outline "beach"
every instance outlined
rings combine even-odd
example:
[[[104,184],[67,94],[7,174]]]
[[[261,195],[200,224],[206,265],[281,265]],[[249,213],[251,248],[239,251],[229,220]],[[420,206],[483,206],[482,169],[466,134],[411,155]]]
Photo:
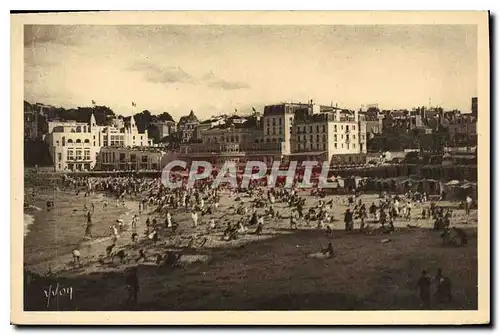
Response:
[[[178,226],[175,233],[164,227],[165,217],[153,212],[152,206],[139,213],[139,196],[125,196],[124,205],[102,194],[94,194],[89,197],[65,191],[39,193],[34,205],[41,209],[34,211],[35,222],[30,225],[25,240],[25,262],[29,271],[44,276],[50,268],[51,274],[41,283],[57,282],[72,285],[78,298],[70,304],[56,306],[61,310],[91,310],[97,306],[102,310],[122,310],[126,293],[123,276],[127,268],[139,267],[143,302],[137,309],[181,310],[200,309],[239,309],[267,305],[271,309],[284,308],[287,304],[275,294],[282,294],[286,281],[298,301],[287,302],[301,310],[302,306],[342,309],[353,307],[364,309],[389,304],[383,294],[377,293],[375,301],[360,305],[359,297],[325,304],[318,297],[333,290],[351,290],[349,283],[359,279],[374,280],[381,270],[400,275],[399,271],[408,272],[405,278],[391,279],[391,285],[401,285],[400,280],[408,281],[410,276],[417,276],[422,266],[437,266],[468,269],[463,283],[466,296],[450,308],[474,308],[478,302],[473,293],[477,284],[477,210],[473,212],[467,224],[464,210],[458,208],[455,202],[437,202],[442,206],[455,207],[451,225],[467,230],[470,241],[467,246],[458,249],[441,247],[440,233],[431,231],[433,220],[420,218],[422,205],[418,204],[413,208],[410,223],[400,217],[395,223],[396,231],[390,235],[381,235],[376,231],[377,224],[366,222],[375,229],[369,234],[344,231],[343,213],[347,205],[346,195],[331,195],[322,200],[332,202],[333,220],[329,225],[333,231],[331,236],[326,235],[324,229],[318,229],[317,222],[301,222],[297,230],[291,230],[289,218],[291,210],[285,203],[276,203],[273,208],[280,213],[280,218],[264,218],[264,230],[258,235],[252,233],[252,229],[230,241],[221,240],[227,222],[236,223],[242,216],[235,213],[235,208],[241,204],[250,205],[251,198],[243,196],[231,196],[226,192],[221,194],[219,209],[212,215],[200,216],[198,227],[193,227],[189,212],[183,208],[173,211],[173,220]],[[106,248],[113,243],[109,227],[121,218],[127,227],[119,236],[114,250],[123,250],[130,257],[124,263],[106,258]],[[167,251],[181,251],[181,268],[164,272],[158,270],[155,259]],[[85,229],[84,206],[90,207],[91,202],[95,205],[93,239],[88,241],[82,239]],[[306,257],[324,248],[331,240],[340,255],[333,260],[323,261]],[[160,237],[158,243],[154,243],[144,234],[146,218],[156,219]],[[304,192],[305,208],[312,207],[318,202],[318,198]],[[77,247],[81,253],[81,266],[74,265],[71,251]],[[369,205],[378,199],[378,194],[361,195],[363,202]],[[419,306],[405,302],[392,302],[395,310],[402,306],[413,309]],[[31,297],[27,309],[39,310],[41,302]],[[50,198],[54,201],[54,209],[48,213],[43,207],[43,202]],[[133,215],[139,215],[137,230],[129,228]],[[137,262],[139,250],[144,250],[147,259]],[[134,231],[139,234],[139,242],[133,245],[131,236]],[[214,230],[208,226],[212,217],[218,224]],[[263,288],[267,286],[277,288],[273,291]],[[429,259],[425,265],[425,251]],[[238,293],[249,296],[238,298]],[[302,300],[301,295],[311,296]],[[109,202],[105,209],[103,201]]]

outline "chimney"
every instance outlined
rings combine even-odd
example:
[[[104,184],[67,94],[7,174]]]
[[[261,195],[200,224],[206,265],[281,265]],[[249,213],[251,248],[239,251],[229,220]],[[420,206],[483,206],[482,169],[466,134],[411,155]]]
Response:
[[[354,113],[354,121],[357,122],[359,121],[359,117],[358,110],[355,110]]]
[[[336,109],[336,117],[335,117],[337,122],[341,121],[340,120],[340,110],[338,109]]]

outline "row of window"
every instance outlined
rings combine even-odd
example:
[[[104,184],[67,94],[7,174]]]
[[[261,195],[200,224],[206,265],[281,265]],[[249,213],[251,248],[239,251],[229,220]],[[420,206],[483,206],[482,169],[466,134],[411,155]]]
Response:
[[[102,154],[102,158],[103,162],[114,162],[116,161],[118,155],[118,160],[121,162],[125,162],[127,161],[126,154],[124,153],[119,153],[117,156],[115,152],[103,152]],[[137,162],[138,158],[136,154],[130,154],[129,158],[129,162],[133,163]],[[141,158],[141,162],[143,163],[147,163],[148,161],[148,156],[146,155],[142,155]]]
[[[326,125],[322,125],[320,129],[320,125],[316,125],[315,127],[316,133],[319,133],[321,128],[322,132],[326,132]],[[298,126],[297,129],[297,133],[303,133],[307,132],[307,126]],[[351,130],[356,132],[356,126],[354,125],[351,126],[347,125],[345,127],[345,131],[347,132]],[[312,133],[314,128],[312,127],[314,126],[308,126],[309,128],[309,133]],[[337,132],[338,130],[338,125],[334,125],[334,131]],[[344,125],[340,125],[340,129],[344,131]]]
[[[317,143],[301,144],[297,144],[296,148],[297,148],[299,152],[303,150],[315,150],[313,149],[320,150],[325,150],[329,147],[328,146],[326,142],[319,143],[321,142],[315,142]],[[345,148],[348,150],[352,149],[356,149],[356,144],[354,143],[353,142],[351,146],[350,143],[346,143]],[[338,149],[338,144],[334,142],[334,149]],[[344,149],[344,144],[344,143],[341,143],[340,149]]]
[[[267,118],[266,121],[268,128],[271,123],[274,127],[277,124],[281,126],[282,124],[282,120],[284,120],[280,117],[276,118],[272,117],[274,118]],[[293,117],[289,117],[289,120],[290,124],[293,123]],[[278,120],[278,122],[275,121]]]
[[[297,140],[298,138],[298,142],[305,141],[307,141],[307,137],[306,135],[300,136],[302,135],[298,135]],[[326,134],[323,134],[322,137],[323,142],[327,142],[327,138]],[[333,140],[336,141],[338,141],[338,135],[336,134],[334,134]],[[313,135],[309,135],[309,141],[312,142],[314,138],[314,136]],[[347,134],[346,134],[345,138],[348,142],[351,139],[349,135]],[[316,141],[319,142],[320,140],[320,136],[318,133],[316,136]],[[352,140],[356,140],[356,135],[353,134],[352,136]],[[344,138],[344,134],[341,134],[340,137],[341,140],[345,139]],[[363,134],[362,137],[363,139]]]
[[[74,160],[78,160],[76,161],[82,160],[82,152],[83,154],[83,160],[91,160],[90,155],[90,150],[88,149],[83,150],[79,149],[74,150],[72,149],[68,149],[67,152],[67,160],[71,161]],[[58,153],[58,160],[59,162],[63,159],[61,153]]]

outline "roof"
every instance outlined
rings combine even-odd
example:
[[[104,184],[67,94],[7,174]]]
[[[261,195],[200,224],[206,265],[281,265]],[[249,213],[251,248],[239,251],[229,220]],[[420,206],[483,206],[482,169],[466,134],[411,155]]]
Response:
[[[199,122],[198,118],[196,116],[193,111],[192,109],[189,114],[186,116],[184,116],[179,119],[179,123],[195,122]]]

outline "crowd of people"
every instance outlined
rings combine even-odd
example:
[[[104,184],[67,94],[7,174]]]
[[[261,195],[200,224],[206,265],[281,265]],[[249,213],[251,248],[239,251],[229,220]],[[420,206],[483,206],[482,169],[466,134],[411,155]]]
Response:
[[[439,207],[433,202],[429,202],[425,194],[416,194],[395,195],[384,192],[380,193],[378,199],[370,204],[365,203],[362,194],[353,191],[343,197],[327,198],[323,190],[318,190],[313,194],[314,202],[311,206],[306,200],[311,197],[311,193],[278,185],[273,188],[266,187],[266,183],[261,181],[252,181],[247,189],[233,189],[223,184],[216,188],[212,188],[209,180],[196,182],[195,187],[166,188],[159,179],[134,176],[126,177],[74,177],[64,176],[60,187],[78,194],[83,193],[85,198],[95,193],[104,193],[116,201],[115,206],[124,206],[126,199],[134,199],[139,204],[129,225],[118,219],[110,228],[113,243],[106,250],[106,256],[111,257],[113,262],[117,256],[121,262],[130,261],[143,262],[150,258],[144,247],[137,246],[142,239],[148,241],[154,246],[166,234],[176,234],[180,225],[181,217],[188,215],[194,235],[218,233],[222,242],[238,240],[242,236],[263,234],[267,226],[274,222],[289,222],[289,229],[310,228],[324,229],[330,237],[334,228],[334,222],[342,219],[334,217],[339,208],[345,207],[343,218],[345,231],[354,231],[358,225],[360,231],[374,231],[372,225],[384,233],[389,234],[395,230],[395,221],[400,220],[406,223],[408,227],[419,227],[412,222],[417,204],[421,209],[420,219],[435,219],[434,229],[446,232],[450,227],[451,209]],[[177,266],[182,253],[168,252],[154,255],[155,262],[159,265]],[[137,257],[129,257],[125,249],[115,250],[120,237],[129,233],[132,246],[139,248]],[[132,271],[126,282],[130,289],[130,303],[136,303],[138,290],[137,272]],[[86,209],[86,228],[84,234],[85,239],[92,239],[93,214],[95,210],[95,203]],[[336,256],[334,245],[330,239],[326,248],[321,248],[320,253],[329,258]],[[186,248],[201,248],[207,241],[206,237],[197,243],[193,236]],[[230,205],[221,209],[221,200],[223,196],[229,199]],[[74,250],[74,261],[80,264],[80,250]],[[140,235],[139,229],[141,218],[144,218],[144,235]],[[103,208],[113,205],[104,200],[102,204]],[[50,209],[55,205],[51,202]]]

